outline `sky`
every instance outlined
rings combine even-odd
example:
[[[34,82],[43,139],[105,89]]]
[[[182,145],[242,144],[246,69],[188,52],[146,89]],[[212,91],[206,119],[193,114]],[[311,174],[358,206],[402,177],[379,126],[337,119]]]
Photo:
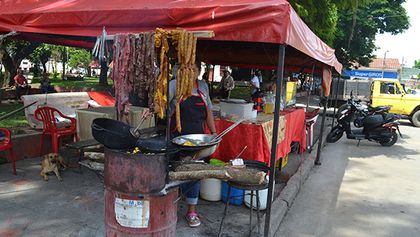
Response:
[[[383,58],[386,51],[388,51],[386,54],[386,58],[396,58],[407,67],[412,67],[414,64],[414,60],[420,60],[420,0],[407,0],[403,5],[407,12],[410,18],[410,28],[402,33],[397,35],[385,34],[378,34],[376,37],[376,45],[378,48],[375,52],[378,58]],[[404,57],[404,62],[401,61]]]

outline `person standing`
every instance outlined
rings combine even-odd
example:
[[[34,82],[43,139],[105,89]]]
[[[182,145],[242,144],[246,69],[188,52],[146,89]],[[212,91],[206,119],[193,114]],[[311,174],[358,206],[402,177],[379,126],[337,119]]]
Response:
[[[180,102],[180,114],[182,131],[178,132],[176,129],[175,115],[176,97],[176,79],[169,81],[169,93],[168,98],[170,102],[170,114],[172,114],[170,126],[172,131],[171,136],[174,137],[181,135],[194,134],[204,134],[207,127],[213,135],[216,135],[216,130],[212,110],[211,111],[212,105],[209,94],[209,88],[204,80],[198,80],[199,70],[198,66],[194,66],[195,77],[191,96]],[[181,192],[185,195],[188,206],[186,217],[189,227],[195,227],[200,226],[201,222],[196,210],[200,187],[200,182],[191,182],[180,186]],[[174,74],[176,76],[176,68]]]
[[[235,83],[233,77],[232,77],[230,72],[228,69],[224,69],[223,72],[223,76],[220,83],[221,86],[220,87],[222,95],[222,98],[227,99],[229,99],[231,91],[234,89],[235,85]]]
[[[27,80],[23,74],[22,70],[20,69],[17,70],[17,74],[14,78],[15,85],[16,89],[16,96],[18,100],[19,100],[23,93],[24,94],[26,95],[29,94],[30,87]]]
[[[260,83],[259,79],[260,73],[259,71],[256,71],[250,82],[250,84],[252,91],[252,95],[253,95],[260,91]]]
[[[54,88],[51,85],[51,83],[48,76],[48,73],[44,72],[41,80],[40,85],[41,93],[50,93],[54,92]]]

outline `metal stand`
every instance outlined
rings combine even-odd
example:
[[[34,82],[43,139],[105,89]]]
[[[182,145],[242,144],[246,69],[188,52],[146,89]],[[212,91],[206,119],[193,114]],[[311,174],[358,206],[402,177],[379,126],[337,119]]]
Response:
[[[277,70],[276,88],[276,95],[274,117],[273,130],[272,143],[270,164],[269,181],[269,186],[267,200],[267,207],[265,220],[264,231],[264,236],[268,237],[270,233],[271,210],[272,204],[272,199],[274,191],[274,180],[276,171],[275,166],[276,159],[277,153],[277,147],[279,124],[280,107],[281,99],[281,95],[285,92],[283,91],[284,77],[284,69],[285,49],[286,45],[279,45],[279,54]]]
[[[231,187],[233,187],[241,189],[245,189],[251,191],[250,196],[250,202],[249,223],[249,236],[252,236],[252,219],[253,203],[253,199],[255,195],[257,203],[256,209],[257,215],[257,222],[258,236],[260,233],[260,222],[261,224],[260,212],[259,191],[267,188],[267,185],[258,185],[251,187],[252,186],[247,187],[237,184],[230,182],[228,182],[228,190],[227,199],[224,211],[219,229],[218,237],[221,237],[223,232],[223,227],[225,219],[226,218],[230,200],[231,200]]]
[[[335,95],[334,108],[333,117],[331,125],[331,127],[334,127],[334,125],[336,114],[337,103],[338,95],[338,88],[339,86],[340,78],[339,76],[336,82],[335,89]]]
[[[328,100],[329,97],[327,97],[325,101],[323,113],[322,118],[321,127],[318,144],[316,160],[315,161],[315,165],[321,165],[320,158],[322,146],[323,140],[323,134],[325,123],[326,112],[327,108]]]

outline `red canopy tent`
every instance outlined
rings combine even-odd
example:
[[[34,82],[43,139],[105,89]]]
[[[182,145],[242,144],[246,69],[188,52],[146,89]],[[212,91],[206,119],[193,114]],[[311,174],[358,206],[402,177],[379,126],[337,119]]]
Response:
[[[0,32],[6,32],[15,31],[21,33],[17,38],[82,47],[92,47],[96,36],[102,34],[102,28],[106,27],[108,34],[128,32],[141,32],[153,30],[158,27],[165,28],[172,28],[181,27],[190,30],[211,30],[215,32],[215,37],[211,40],[200,41],[198,50],[200,57],[204,60],[222,64],[253,65],[261,67],[277,65],[277,44],[284,44],[292,46],[287,48],[286,57],[286,65],[294,69],[294,71],[310,68],[315,64],[319,66],[323,64],[333,66],[337,72],[341,72],[342,67],[334,55],[334,51],[319,39],[304,23],[286,0],[231,0],[227,1],[219,0],[190,1],[164,0],[103,0],[99,1],[81,0],[62,0],[58,1],[46,0],[20,0],[16,1],[4,0],[0,2]],[[243,58],[245,50],[250,58]]]
[[[335,57],[334,51],[317,37],[305,24],[299,17],[286,0],[203,0],[199,1],[189,0],[102,0],[98,1],[82,0],[0,0],[0,33],[5,33],[13,31],[19,32],[17,38],[50,43],[92,48],[97,36],[101,35],[104,26],[109,34],[132,32],[136,33],[154,30],[158,27],[163,28],[174,28],[179,27],[194,31],[210,30],[215,32],[215,37],[211,39],[199,39],[197,51],[198,57],[202,60],[212,63],[270,68],[277,68],[277,87],[275,109],[271,157],[271,164],[275,164],[278,127],[280,104],[280,97],[283,93],[284,70],[299,71],[312,71],[321,72],[328,68],[334,68],[336,72],[341,73],[342,66]],[[270,230],[271,198],[268,198],[264,235],[268,237]],[[271,165],[268,197],[272,196],[274,184],[272,179],[276,169]],[[318,158],[322,140],[322,128],[318,148]],[[321,128],[324,124],[326,107],[324,113]]]

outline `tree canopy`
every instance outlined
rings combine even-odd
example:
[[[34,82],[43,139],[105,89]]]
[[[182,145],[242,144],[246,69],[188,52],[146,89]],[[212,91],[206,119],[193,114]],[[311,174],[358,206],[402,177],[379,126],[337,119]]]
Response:
[[[401,33],[409,27],[409,19],[406,11],[402,5],[406,0],[290,0],[291,3],[301,17],[318,36],[335,49],[339,61],[343,63],[345,67],[349,67],[353,62],[357,62],[362,65],[368,65],[370,61],[374,56],[376,34],[385,32],[393,34]]]
[[[13,85],[14,82],[13,79],[16,74],[16,70],[19,68],[21,61],[29,56],[41,43],[35,42],[31,42],[19,40],[4,39],[0,41],[0,60],[4,67],[6,72],[6,76],[4,77],[3,86],[7,87],[8,86]]]
[[[91,59],[92,57],[90,52],[84,49],[76,48],[69,48],[69,59],[68,63],[70,67],[75,68],[84,68],[89,75]]]
[[[414,68],[416,68],[420,69],[420,60],[415,60],[414,64]]]

